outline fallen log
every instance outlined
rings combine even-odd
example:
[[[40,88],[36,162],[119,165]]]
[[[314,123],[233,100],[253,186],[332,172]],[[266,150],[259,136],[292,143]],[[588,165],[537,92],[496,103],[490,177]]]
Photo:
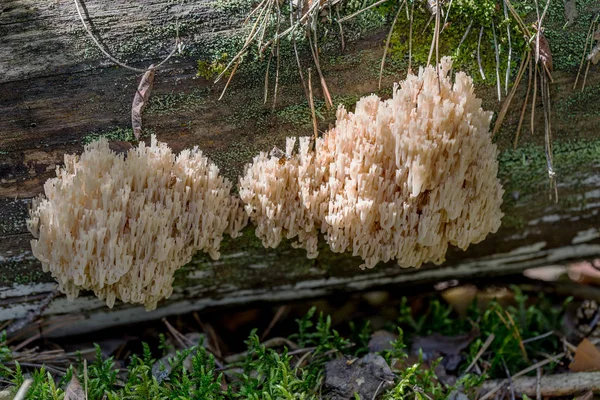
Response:
[[[554,162],[558,180],[559,202],[550,201],[543,145],[542,112],[535,113],[540,122],[537,136],[525,135],[516,151],[511,148],[527,83],[522,81],[499,135],[500,174],[505,190],[503,225],[498,232],[464,252],[451,248],[445,264],[405,270],[392,263],[361,272],[359,259],[330,252],[322,243],[319,258],[312,260],[286,242],[274,250],[265,250],[249,227],[241,238],[223,243],[221,260],[212,261],[200,254],[177,274],[173,296],[151,312],[118,303],[112,310],[87,293],[73,303],[59,296],[43,312],[44,317],[57,319],[66,314],[82,314],[87,321],[53,331],[56,335],[91,331],[123,323],[138,322],[205,308],[312,298],[334,293],[466,278],[512,274],[528,268],[594,257],[600,255],[600,158],[599,115],[588,112],[590,98],[571,90],[574,77],[570,72],[555,71],[552,92],[556,113],[554,124]],[[130,106],[139,77],[102,59],[78,24],[74,8],[63,2],[44,4],[30,0],[11,1],[0,14],[0,71],[9,71],[0,75],[0,321],[23,318],[35,312],[56,286],[31,253],[25,221],[31,198],[41,194],[44,181],[53,176],[65,153],[81,153],[83,144],[102,134],[122,141],[130,124]],[[312,135],[310,112],[304,101],[303,89],[293,68],[281,79],[277,106],[263,105],[264,88],[251,73],[234,79],[222,101],[217,100],[223,87],[197,76],[197,61],[205,44],[216,46],[226,37],[235,36],[236,19],[227,20],[227,11],[203,2],[173,8],[167,0],[154,0],[142,3],[121,0],[86,4],[99,35],[116,54],[143,68],[164,57],[173,48],[175,19],[188,29],[181,29],[181,40],[199,52],[172,59],[157,76],[152,96],[144,115],[145,126],[176,151],[199,144],[226,176],[235,181],[255,154],[283,146],[286,135]],[[378,91],[378,66],[381,60],[380,44],[382,33],[376,30],[348,47],[342,61],[321,62],[334,101],[352,104],[359,96]],[[477,88],[486,109],[499,111],[494,87]],[[587,85],[593,96],[600,84],[600,76],[591,69]],[[323,131],[334,119],[334,111],[324,111],[319,128]],[[381,86],[390,88],[404,73],[385,76]]]

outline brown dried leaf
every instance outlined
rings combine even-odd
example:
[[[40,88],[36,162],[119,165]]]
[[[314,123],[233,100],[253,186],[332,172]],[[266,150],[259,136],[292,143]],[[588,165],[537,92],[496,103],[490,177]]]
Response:
[[[479,336],[480,332],[476,329],[469,333],[455,336],[446,336],[436,333],[428,336],[415,338],[412,345],[412,352],[416,354],[420,349],[426,359],[436,359],[441,355],[445,355],[445,367],[449,370],[453,371],[461,360],[460,353],[467,348],[472,341]]]
[[[576,349],[574,359],[569,366],[569,369],[574,372],[585,372],[600,371],[600,350],[586,338],[584,338]]]
[[[578,13],[576,5],[576,0],[568,0],[565,4],[565,8],[564,12],[565,16],[565,20],[566,20],[568,25],[572,25],[575,21],[575,20],[578,16]]]
[[[85,400],[85,393],[75,374],[73,374],[71,380],[66,388],[65,393],[64,400]]]
[[[553,72],[553,65],[552,56],[549,43],[543,32],[538,32],[539,38],[539,61],[541,61],[543,65],[547,67],[548,71]]]
[[[110,142],[109,143],[109,148],[113,151],[118,154],[125,154],[126,156],[127,152],[134,146],[129,142],[121,141],[112,141]]]
[[[142,131],[142,113],[148,102],[153,85],[155,73],[154,65],[151,65],[142,77],[133,100],[132,109],[132,124],[134,135],[139,141]]]

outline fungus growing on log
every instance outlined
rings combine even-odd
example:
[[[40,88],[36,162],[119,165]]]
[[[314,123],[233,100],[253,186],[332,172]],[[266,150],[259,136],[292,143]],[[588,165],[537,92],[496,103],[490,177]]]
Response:
[[[256,232],[265,246],[276,247],[283,237],[296,239],[295,246],[305,248],[309,258],[316,257],[318,232],[322,233],[333,252],[349,252],[364,259],[363,267],[371,268],[381,261],[395,260],[402,267],[417,267],[427,262],[443,263],[449,244],[465,249],[498,229],[503,215],[500,209],[503,191],[497,176],[497,147],[492,143],[489,129],[492,113],[481,109],[481,100],[475,96],[472,79],[462,72],[457,73],[454,82],[449,75],[452,60],[445,57],[439,65],[440,77],[434,67],[421,68],[418,75],[409,74],[406,80],[395,87],[392,98],[384,101],[373,95],[359,99],[354,114],[338,107],[336,126],[317,140],[314,152],[309,137],[300,138],[299,153],[292,155],[294,141],[289,139],[286,157],[269,156],[263,153],[253,159],[240,182],[240,195],[250,219],[257,225]]]
[[[45,272],[49,271],[58,282],[60,290],[71,299],[77,297],[81,289],[91,290],[111,308],[117,298],[124,302],[144,304],[147,310],[155,309],[158,301],[171,296],[174,272],[189,261],[198,250],[208,253],[214,259],[219,258],[219,248],[224,232],[236,237],[247,221],[237,199],[230,195],[231,183],[220,175],[217,167],[208,160],[197,147],[174,154],[169,147],[152,136],[150,147],[142,143],[128,151],[127,156],[110,151],[108,141],[103,139],[87,145],[81,156],[65,155],[65,166],[57,169],[57,177],[48,180],[44,185],[45,197],[35,198],[27,224],[35,239],[30,242],[34,256],[40,260]]]

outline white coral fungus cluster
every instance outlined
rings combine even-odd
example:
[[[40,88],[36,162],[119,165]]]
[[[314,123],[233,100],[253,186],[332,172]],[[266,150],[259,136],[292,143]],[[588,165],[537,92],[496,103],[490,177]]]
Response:
[[[481,100],[475,96],[472,79],[463,73],[457,73],[453,84],[450,76],[451,60],[445,57],[439,67],[439,75],[434,67],[421,68],[417,76],[411,74],[395,88],[391,99],[383,101],[373,94],[358,101],[355,113],[349,113],[342,106],[338,109],[336,126],[318,139],[314,151],[311,138],[300,138],[299,153],[292,154],[295,140],[288,138],[286,156],[278,157],[259,154],[247,168],[240,182],[240,196],[251,219],[257,225],[256,233],[266,247],[276,247],[283,237],[297,240],[293,245],[306,249],[309,258],[317,257],[317,234],[322,233],[333,252],[350,251],[364,260],[364,267],[372,268],[380,261],[396,260],[402,267],[417,267],[426,262],[443,263],[449,244],[464,249],[498,230],[503,215],[500,209],[503,191],[497,176],[497,147],[492,143],[489,128],[492,114],[481,109]]]
[[[182,151],[178,156],[153,136],[149,147],[143,143],[129,150],[126,158],[110,150],[108,142],[102,139],[87,146],[81,157],[66,155],[64,168],[57,168],[57,177],[47,181],[44,186],[46,198],[35,199],[27,225],[36,239],[31,242],[33,253],[42,263],[44,271],[49,271],[58,282],[61,290],[71,299],[77,297],[81,289],[91,290],[111,308],[117,299],[130,303],[142,303],[148,310],[156,308],[158,301],[171,295],[174,272],[189,261],[196,251],[201,250],[215,259],[219,257],[219,248],[224,232],[236,236],[247,220],[236,198],[230,195],[231,183],[218,174],[218,168],[207,159],[198,148]]]

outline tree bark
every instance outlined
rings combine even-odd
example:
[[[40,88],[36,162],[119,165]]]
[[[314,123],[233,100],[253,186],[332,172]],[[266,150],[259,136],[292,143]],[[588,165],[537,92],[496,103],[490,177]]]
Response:
[[[137,307],[118,304],[111,310],[87,293],[74,302],[57,297],[43,313],[55,319],[66,313],[85,314],[86,322],[57,330],[54,334],[84,332],[117,324],[141,321],[203,308],[261,301],[283,301],[386,286],[515,273],[527,268],[598,256],[600,252],[600,157],[599,116],[587,110],[593,106],[571,89],[575,75],[570,72],[556,71],[551,97],[557,111],[553,124],[560,199],[557,204],[549,199],[544,155],[541,105],[535,113],[540,122],[533,137],[526,122],[518,150],[511,149],[527,82],[521,84],[499,136],[501,178],[506,189],[502,229],[464,252],[452,248],[444,265],[405,270],[392,263],[361,272],[359,259],[332,253],[323,245],[318,259],[310,260],[286,243],[274,250],[264,250],[249,227],[242,238],[223,243],[221,260],[212,261],[200,254],[177,274],[174,295],[148,314]],[[39,2],[31,0],[4,1],[0,14],[0,321],[25,317],[56,287],[31,254],[25,220],[31,199],[42,193],[45,180],[53,176],[65,153],[81,153],[83,143],[102,133],[120,134],[130,126],[130,107],[140,75],[108,63],[86,37],[71,2]],[[157,73],[153,94],[144,116],[145,126],[176,151],[198,144],[233,182],[257,152],[283,146],[287,135],[311,135],[310,115],[305,113],[304,93],[293,65],[282,72],[277,105],[263,104],[264,73],[256,74],[258,63],[235,76],[223,100],[217,100],[224,86],[196,76],[198,59],[212,60],[238,38],[239,18],[230,18],[231,11],[206,0],[177,6],[169,0],[85,2],[94,30],[115,57],[141,68],[163,58],[173,47],[176,22],[187,51]],[[323,71],[334,100],[346,102],[377,90],[383,30],[373,32],[350,45],[340,58],[321,56]],[[499,111],[495,87],[478,87],[485,109]],[[595,90],[600,87],[598,67],[593,67],[586,84]],[[405,73],[385,76],[382,87],[391,88]],[[333,110],[319,122],[321,131],[334,121]]]

